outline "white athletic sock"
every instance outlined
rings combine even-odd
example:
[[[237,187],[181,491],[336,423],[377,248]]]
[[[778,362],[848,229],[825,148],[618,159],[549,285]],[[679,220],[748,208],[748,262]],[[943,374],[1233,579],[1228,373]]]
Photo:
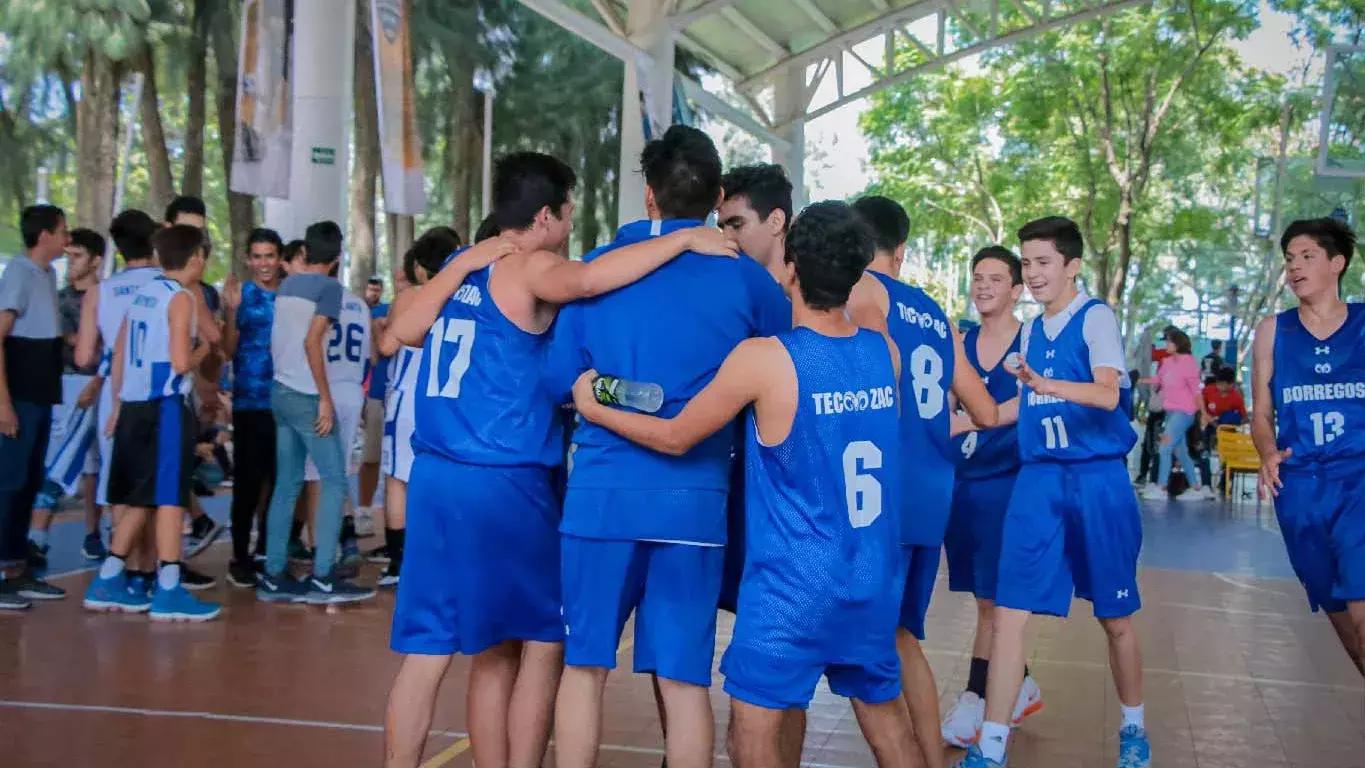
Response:
[[[99,575],[101,579],[109,579],[117,577],[125,571],[125,559],[111,555],[101,564]]]
[[[996,762],[1003,762],[1010,730],[1009,725],[990,722],[985,722],[982,727],[979,745],[983,756]]]
[[[48,540],[49,532],[45,530],[35,529],[30,529],[28,537],[31,542],[32,542],[40,548],[47,546]]]
[[[175,588],[180,584],[181,578],[181,567],[179,563],[165,563],[160,566],[158,573],[158,588],[163,591],[169,591]]]
[[[1121,728],[1125,728],[1131,725],[1141,728],[1145,728],[1144,705],[1140,704],[1134,707],[1125,706],[1121,704],[1122,719]]]

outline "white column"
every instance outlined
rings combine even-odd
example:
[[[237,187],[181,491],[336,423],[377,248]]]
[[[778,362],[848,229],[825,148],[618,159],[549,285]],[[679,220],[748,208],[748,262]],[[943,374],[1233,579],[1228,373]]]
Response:
[[[355,0],[295,0],[293,59],[293,136],[289,200],[266,199],[266,226],[276,230],[286,241],[302,237],[308,224],[329,219],[346,228],[354,64]]]
[[[675,38],[667,24],[663,0],[630,0],[626,28],[629,39],[651,55],[643,67],[626,61],[621,116],[618,225],[645,218],[645,183],[639,168],[640,155],[644,147],[643,122],[640,102],[641,76],[647,77],[646,92],[650,101],[648,108],[661,132],[672,122],[672,99]]]
[[[804,136],[806,101],[804,67],[795,67],[778,76],[775,82],[775,116],[777,124],[786,126],[777,132],[791,144],[784,152],[774,147],[772,153],[774,162],[785,168],[793,185],[793,210],[798,212],[806,205],[804,182],[805,140]]]

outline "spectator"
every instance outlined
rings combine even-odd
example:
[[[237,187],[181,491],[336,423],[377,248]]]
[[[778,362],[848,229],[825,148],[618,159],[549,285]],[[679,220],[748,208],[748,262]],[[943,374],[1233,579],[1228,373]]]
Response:
[[[1145,489],[1142,497],[1155,500],[1169,498],[1168,485],[1173,459],[1179,460],[1186,479],[1192,485],[1185,497],[1196,499],[1213,497],[1208,488],[1202,484],[1193,484],[1197,478],[1195,465],[1188,448],[1188,432],[1203,408],[1197,363],[1191,353],[1191,341],[1183,331],[1173,330],[1165,335],[1167,355],[1160,365],[1154,382],[1163,399],[1166,414],[1159,452],[1160,458],[1158,486]]]
[[[1156,483],[1159,475],[1159,439],[1164,425],[1165,411],[1162,394],[1152,383],[1153,379],[1148,377],[1137,380],[1141,383],[1148,385],[1149,393],[1147,400],[1147,421],[1142,444],[1138,479],[1139,483]]]
[[[1204,451],[1199,461],[1201,476],[1205,485],[1211,486],[1212,475],[1209,456],[1216,444],[1216,434],[1219,425],[1241,425],[1247,416],[1243,395],[1236,385],[1236,371],[1228,366],[1220,366],[1215,375],[1215,383],[1206,386],[1203,393],[1205,407],[1201,419],[1205,444],[1209,449]]]
[[[1211,351],[1200,360],[1200,379],[1205,386],[1213,385],[1219,371],[1224,365],[1222,348],[1223,344],[1221,340],[1213,340],[1211,344]]]

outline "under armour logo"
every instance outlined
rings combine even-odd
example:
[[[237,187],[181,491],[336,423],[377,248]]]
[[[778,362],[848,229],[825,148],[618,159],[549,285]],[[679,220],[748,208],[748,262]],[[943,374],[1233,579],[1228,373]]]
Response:
[[[1049,378],[1053,376],[1053,369],[1049,368],[1044,368],[1043,375],[1045,377],[1049,377]]]
[[[1117,599],[1125,599],[1129,597],[1129,590],[1123,589],[1125,590],[1118,590],[1116,595]]]
[[[1332,372],[1332,367],[1330,363],[1319,363],[1314,366],[1315,372],[1319,374],[1328,374]]]
[[[1326,355],[1331,353],[1330,346],[1315,346],[1315,355]]]
[[[1046,359],[1051,359],[1055,358],[1056,350],[1048,350],[1045,354]]]

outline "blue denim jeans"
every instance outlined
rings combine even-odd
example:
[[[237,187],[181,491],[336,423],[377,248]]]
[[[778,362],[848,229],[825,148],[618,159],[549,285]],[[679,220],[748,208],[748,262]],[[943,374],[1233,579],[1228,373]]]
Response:
[[[266,571],[272,575],[282,574],[287,566],[287,552],[294,507],[302,487],[306,459],[311,458],[319,471],[321,491],[314,528],[315,551],[313,573],[317,578],[326,578],[331,572],[337,552],[346,489],[345,466],[340,438],[335,428],[326,436],[319,436],[314,429],[320,396],[302,393],[274,381],[272,386],[271,401],[276,431],[276,478],[267,517]]]
[[[1192,487],[1199,484],[1200,478],[1188,449],[1187,434],[1195,419],[1194,414],[1177,411],[1166,411],[1163,441],[1159,446],[1160,462],[1158,484],[1163,487],[1167,487],[1172,464],[1172,455],[1180,461],[1187,483]]]
[[[17,436],[13,439],[0,434],[0,565],[16,565],[25,563],[27,556],[27,540],[33,503],[45,480],[45,457],[50,434],[52,407],[15,399],[13,405],[19,424]]]

